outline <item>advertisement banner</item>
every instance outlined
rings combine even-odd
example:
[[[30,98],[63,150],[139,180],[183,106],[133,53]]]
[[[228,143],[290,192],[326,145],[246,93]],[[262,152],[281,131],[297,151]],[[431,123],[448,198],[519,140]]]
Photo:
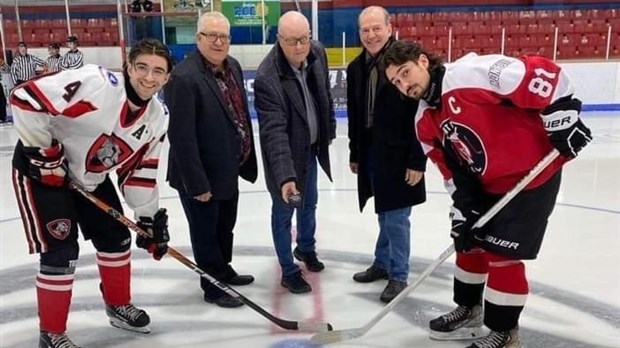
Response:
[[[276,26],[280,16],[280,1],[258,1],[222,0],[222,13],[229,19],[231,26],[262,26],[262,15],[264,9],[265,21],[266,26]]]
[[[210,10],[210,6],[211,0],[163,0],[163,7],[164,12],[171,13],[194,12],[201,10]]]
[[[346,81],[346,69],[342,68],[329,70],[329,76],[332,96],[334,105],[334,109],[336,117],[346,117],[346,88],[347,90]],[[256,118],[256,112],[254,108],[254,81],[256,74],[256,70],[244,70],[244,84],[245,84],[250,112],[252,118]]]

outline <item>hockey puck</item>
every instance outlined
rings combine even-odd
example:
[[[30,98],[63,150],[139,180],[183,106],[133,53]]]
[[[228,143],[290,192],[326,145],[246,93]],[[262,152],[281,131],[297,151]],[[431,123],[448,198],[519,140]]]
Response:
[[[300,194],[293,194],[288,197],[288,203],[291,207],[296,208],[298,208],[302,206],[302,198]]]
[[[327,325],[328,331],[333,331],[333,326],[332,325],[328,323]]]

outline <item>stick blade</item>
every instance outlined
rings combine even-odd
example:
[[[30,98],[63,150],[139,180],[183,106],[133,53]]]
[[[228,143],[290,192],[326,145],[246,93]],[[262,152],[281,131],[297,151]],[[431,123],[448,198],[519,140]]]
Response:
[[[298,330],[302,331],[315,332],[324,333],[333,330],[332,325],[328,323],[319,321],[302,321],[298,322]]]
[[[339,330],[319,333],[312,336],[310,339],[313,343],[320,344],[329,344],[357,338],[364,334],[364,330],[360,329],[347,329],[343,330]]]

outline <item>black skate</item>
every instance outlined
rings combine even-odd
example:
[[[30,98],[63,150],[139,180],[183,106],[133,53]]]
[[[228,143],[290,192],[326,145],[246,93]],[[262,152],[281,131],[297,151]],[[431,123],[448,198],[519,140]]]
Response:
[[[76,345],[64,334],[53,334],[48,332],[40,331],[39,348],[81,348]]]
[[[150,319],[145,311],[137,308],[131,304],[126,304],[128,305],[114,306],[106,305],[106,313],[112,326],[130,331],[142,333],[151,333],[148,324],[150,323]]]
[[[459,340],[474,339],[482,336],[484,332],[482,328],[483,322],[482,307],[479,305],[472,307],[459,306],[452,311],[444,315],[430,321],[430,338],[438,340]]]
[[[518,337],[518,327],[509,331],[500,332],[492,331],[486,336],[476,341],[466,348],[522,348],[523,346]]]

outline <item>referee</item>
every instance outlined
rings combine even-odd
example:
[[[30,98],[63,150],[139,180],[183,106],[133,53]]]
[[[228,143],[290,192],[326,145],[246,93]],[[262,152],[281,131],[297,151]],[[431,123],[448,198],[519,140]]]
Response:
[[[46,72],[57,72],[61,70],[60,67],[60,63],[61,57],[59,53],[60,47],[61,46],[57,43],[50,43],[48,47],[48,50],[49,56],[47,59],[47,64],[48,68]]]
[[[67,39],[67,46],[70,50],[61,58],[60,65],[61,69],[64,70],[73,69],[77,69],[83,66],[83,53],[77,48],[78,44],[78,40],[76,36],[69,36]]]
[[[24,41],[18,43],[18,54],[14,58],[13,63],[11,66],[11,74],[14,85],[15,86],[27,81],[36,76],[36,68],[38,67],[47,68],[46,62],[38,57],[27,53],[27,47]]]

